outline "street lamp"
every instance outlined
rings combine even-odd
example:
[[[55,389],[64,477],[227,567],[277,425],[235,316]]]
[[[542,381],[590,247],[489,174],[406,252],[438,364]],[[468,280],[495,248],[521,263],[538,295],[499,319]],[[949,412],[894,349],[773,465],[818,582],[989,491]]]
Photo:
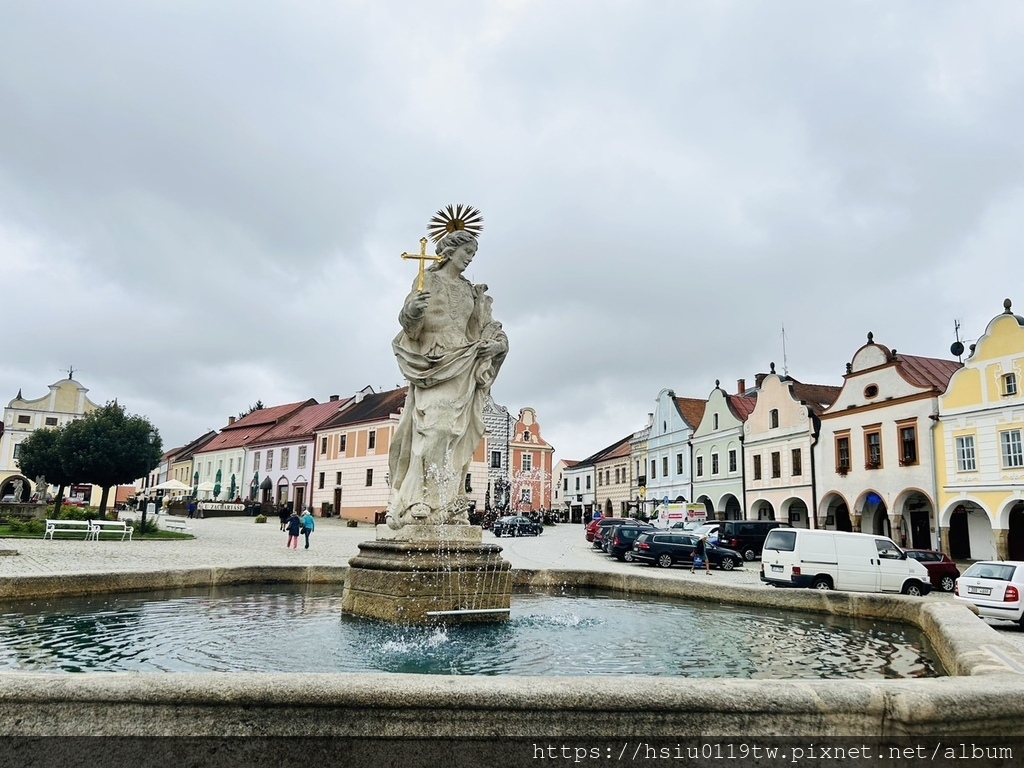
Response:
[[[139,532],[139,536],[143,536],[145,534],[148,500],[143,503],[141,522],[141,529]],[[155,431],[150,431],[147,436],[148,445],[154,445],[157,436]]]

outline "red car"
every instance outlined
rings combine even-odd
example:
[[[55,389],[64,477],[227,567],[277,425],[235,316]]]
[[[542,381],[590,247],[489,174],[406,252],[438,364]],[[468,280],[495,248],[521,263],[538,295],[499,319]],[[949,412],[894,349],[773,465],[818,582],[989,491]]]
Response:
[[[600,517],[595,519],[587,525],[585,537],[587,542],[594,542],[596,533],[600,527],[604,527],[608,525],[619,524],[630,522],[635,522],[626,518],[606,517]]]
[[[955,564],[948,556],[938,551],[921,549],[906,549],[905,551],[908,557],[918,561],[927,569],[933,587],[942,591],[950,592],[954,590],[956,579],[960,577],[960,572]]]

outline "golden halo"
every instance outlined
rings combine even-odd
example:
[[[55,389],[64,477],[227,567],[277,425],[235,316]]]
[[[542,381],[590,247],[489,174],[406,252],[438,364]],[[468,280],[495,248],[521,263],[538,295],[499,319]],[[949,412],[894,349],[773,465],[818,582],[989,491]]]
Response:
[[[428,233],[435,244],[446,234],[457,231],[464,230],[477,237],[483,228],[483,221],[481,213],[473,207],[468,205],[459,204],[455,206],[450,205],[436,212],[428,225]]]

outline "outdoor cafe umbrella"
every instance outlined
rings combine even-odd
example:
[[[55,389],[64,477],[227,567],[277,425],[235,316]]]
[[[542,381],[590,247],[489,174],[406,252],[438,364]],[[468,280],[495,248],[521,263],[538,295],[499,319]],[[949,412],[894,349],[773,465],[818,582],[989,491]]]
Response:
[[[215,498],[219,498],[222,488],[221,489],[222,472],[219,468],[216,474],[215,481],[215,485],[213,490],[213,494]]]
[[[192,497],[198,497],[199,475],[198,470],[193,476],[193,482]]]
[[[229,499],[234,499],[236,496],[237,485],[236,480],[236,475],[233,473],[231,476],[229,493],[228,495]]]
[[[253,479],[250,485],[250,497],[253,501],[256,499],[259,486],[259,473],[255,471]]]
[[[171,479],[152,487],[150,490],[179,491],[190,491],[192,487],[176,479]]]

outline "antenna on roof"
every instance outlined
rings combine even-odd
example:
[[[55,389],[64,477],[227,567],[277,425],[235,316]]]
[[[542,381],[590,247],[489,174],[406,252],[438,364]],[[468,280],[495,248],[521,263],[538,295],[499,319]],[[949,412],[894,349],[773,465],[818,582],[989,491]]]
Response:
[[[955,335],[956,341],[950,346],[950,352],[958,357],[958,362],[962,363],[961,357],[964,351],[964,346],[959,335],[960,325],[960,321],[955,319],[954,323],[955,325]]]
[[[783,361],[783,375],[788,377],[788,362],[786,352],[786,334],[783,322],[781,335],[782,337]]]

